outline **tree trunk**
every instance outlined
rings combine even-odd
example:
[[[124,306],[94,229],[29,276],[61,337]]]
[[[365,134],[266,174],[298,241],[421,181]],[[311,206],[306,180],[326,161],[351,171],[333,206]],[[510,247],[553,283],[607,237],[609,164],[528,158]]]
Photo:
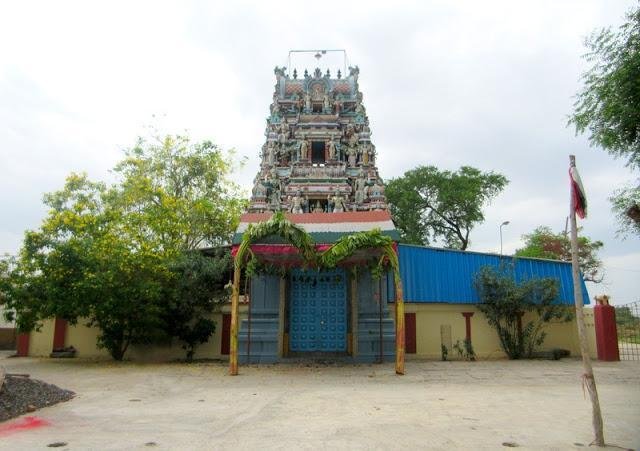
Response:
[[[573,186],[572,184],[570,195],[570,215],[571,235],[572,267],[575,305],[576,309],[576,318],[584,372],[582,376],[583,386],[586,386],[592,405],[592,422],[595,436],[594,443],[598,446],[605,446],[603,430],[603,423],[597,390],[587,344],[586,331],[583,308],[583,296],[579,270],[578,253],[577,224],[573,195]],[[575,158],[572,154],[570,157],[570,166],[575,168]]]

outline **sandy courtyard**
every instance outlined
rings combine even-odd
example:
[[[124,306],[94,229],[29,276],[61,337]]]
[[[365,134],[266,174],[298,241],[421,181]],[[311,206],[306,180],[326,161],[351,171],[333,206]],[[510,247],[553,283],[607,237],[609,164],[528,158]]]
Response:
[[[238,377],[227,376],[225,363],[179,364],[142,364],[21,358],[0,360],[9,372],[21,372],[77,392],[75,399],[29,414],[43,420],[43,426],[6,432],[7,424],[24,421],[22,417],[0,424],[6,431],[0,433],[0,449],[44,449],[53,442],[67,442],[60,449],[446,449],[505,449],[504,443],[532,449],[581,449],[592,440],[589,400],[584,398],[579,379],[581,366],[578,360],[544,361],[452,362],[408,362],[406,376],[394,376],[393,365],[293,365],[243,366]],[[626,448],[640,448],[640,362],[594,363],[604,417],[606,442]]]

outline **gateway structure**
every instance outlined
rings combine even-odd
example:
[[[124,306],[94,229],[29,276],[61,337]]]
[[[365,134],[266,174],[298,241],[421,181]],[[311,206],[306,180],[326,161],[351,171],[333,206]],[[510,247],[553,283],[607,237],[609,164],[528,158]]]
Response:
[[[371,130],[358,83],[359,68],[349,66],[347,74],[317,68],[312,72],[288,74],[286,69],[277,67],[275,71],[276,81],[262,148],[260,169],[255,178],[248,212],[242,216],[233,247],[239,246],[247,226],[269,219],[274,212],[283,211],[290,220],[312,236],[319,250],[326,248],[345,235],[376,228],[396,241],[398,237],[387,207],[383,184],[376,165],[377,150],[371,139]],[[341,267],[327,271],[305,268],[294,247],[279,236],[270,236],[252,246],[252,252],[264,263],[288,268],[286,277],[266,274],[250,277],[250,300],[246,318],[239,324],[239,362],[273,362],[288,357],[330,354],[364,362],[391,359],[395,356],[395,331],[387,300],[394,298],[391,277],[374,278],[367,266],[375,251],[363,251],[343,262]]]

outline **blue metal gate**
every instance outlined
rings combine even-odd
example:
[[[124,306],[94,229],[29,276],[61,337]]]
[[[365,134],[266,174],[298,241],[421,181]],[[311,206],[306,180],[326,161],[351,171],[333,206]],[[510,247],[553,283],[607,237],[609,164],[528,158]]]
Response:
[[[291,276],[290,318],[289,329],[289,346],[291,351],[302,352],[306,351],[337,352],[346,351],[347,316],[346,299],[346,275],[344,269],[335,269],[330,271],[300,270],[293,270]]]

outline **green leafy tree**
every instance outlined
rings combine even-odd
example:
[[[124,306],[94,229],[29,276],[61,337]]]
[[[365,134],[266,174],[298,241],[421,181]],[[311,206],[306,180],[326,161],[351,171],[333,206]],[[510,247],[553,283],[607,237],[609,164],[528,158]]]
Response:
[[[152,342],[163,334],[160,313],[162,306],[162,288],[170,276],[164,265],[167,255],[159,245],[144,239],[137,229],[132,229],[119,211],[112,208],[111,202],[116,193],[102,184],[92,182],[84,175],[71,174],[62,190],[45,196],[45,203],[50,209],[39,230],[27,232],[19,257],[15,260],[10,275],[2,287],[8,306],[16,313],[19,327],[22,331],[36,328],[41,320],[53,317],[63,318],[74,324],[83,318],[88,325],[99,327],[98,346],[108,349],[114,359],[121,360],[131,344]]]
[[[193,144],[187,136],[156,136],[148,140],[139,139],[137,145],[125,151],[125,159],[117,164],[114,171],[121,177],[119,202],[121,207],[138,228],[160,240],[166,247],[183,250],[229,243],[237,226],[240,215],[247,205],[238,184],[234,182],[232,176],[239,166],[235,161],[235,153],[231,151],[226,153],[209,141]]]
[[[609,199],[612,204],[612,209],[618,221],[619,226],[618,233],[623,236],[627,234],[631,234],[640,235],[640,181],[636,187],[630,186],[616,190]]]
[[[197,345],[207,342],[215,330],[215,322],[208,317],[220,303],[229,299],[229,292],[225,287],[232,269],[232,259],[229,249],[219,248],[210,251],[205,255],[198,251],[192,251],[186,252],[170,264],[169,269],[173,274],[172,283],[167,286],[167,291],[165,298],[166,307],[163,312],[163,316],[168,334],[176,337],[184,343],[183,347],[186,352],[187,360],[193,359]]]
[[[555,302],[558,294],[558,281],[551,278],[532,279],[520,282],[516,281],[512,272],[507,268],[497,268],[485,266],[475,275],[474,284],[480,299],[478,309],[486,316],[488,323],[496,329],[502,348],[510,359],[529,358],[537,347],[542,345],[546,336],[544,326],[552,320],[565,321],[570,321],[572,317],[571,311],[564,306]],[[529,320],[522,324],[522,318],[527,313],[534,313]]]
[[[522,236],[525,242],[525,246],[515,252],[515,256],[571,261],[571,243],[569,238],[566,234],[560,233],[555,233],[548,227],[540,226],[531,233]],[[578,239],[578,258],[579,264],[584,280],[599,283],[603,280],[603,273],[602,262],[596,253],[603,247],[603,243],[598,240],[593,240],[587,237],[581,236]]]
[[[428,244],[432,241],[440,239],[449,247],[465,250],[468,246],[470,232],[476,225],[484,220],[483,207],[500,193],[509,182],[505,176],[491,172],[483,172],[473,167],[463,166],[457,171],[441,171],[433,166],[421,166],[405,173],[402,177],[392,179],[387,183],[386,193],[394,219],[404,242],[415,244]]]
[[[212,297],[218,293],[224,266],[229,264],[228,257],[205,262],[189,252],[200,245],[227,243],[237,224],[243,203],[237,186],[231,179],[234,170],[233,155],[223,153],[209,142],[191,145],[188,138],[168,136],[152,144],[139,143],[114,170],[122,178],[111,186],[89,180],[86,175],[71,174],[63,189],[45,196],[44,202],[50,209],[39,230],[26,232],[23,246],[17,258],[4,261],[0,267],[5,276],[0,278],[0,296],[17,318],[19,329],[26,331],[37,328],[43,319],[61,317],[73,324],[80,320],[99,328],[98,345],[107,349],[115,359],[122,359],[130,345],[155,342],[173,336],[185,342],[185,348],[192,357],[196,345],[208,340],[215,326],[206,316],[211,310]]]
[[[588,132],[590,144],[601,147],[615,157],[625,159],[628,166],[635,169],[640,169],[640,82],[640,8],[637,7],[626,14],[627,21],[616,30],[607,28],[594,32],[585,41],[588,51],[584,57],[591,66],[583,75],[583,88],[577,95],[573,113],[570,117],[569,123],[574,125],[577,133]],[[620,233],[640,233],[640,183],[633,185],[615,192],[611,198],[613,209],[620,223]]]

